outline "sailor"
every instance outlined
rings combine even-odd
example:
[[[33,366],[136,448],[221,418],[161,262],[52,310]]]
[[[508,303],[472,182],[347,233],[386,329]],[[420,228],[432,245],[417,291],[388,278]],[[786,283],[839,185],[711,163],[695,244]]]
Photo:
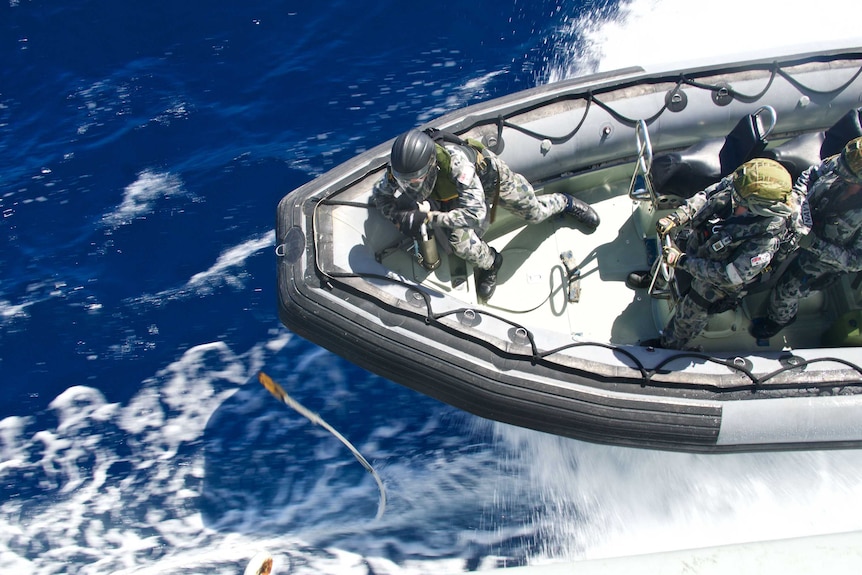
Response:
[[[691,288],[677,305],[674,315],[659,339],[641,344],[676,349],[687,349],[691,341],[701,333],[706,326],[710,315],[736,308],[747,287],[755,283],[782,250],[784,244],[792,243],[796,236],[793,220],[798,211],[797,204],[791,193],[792,179],[786,169],[774,160],[756,158],[745,163],[719,182],[696,194],[676,210],[658,221],[656,227],[661,238],[671,232],[682,247],[673,242],[663,250],[664,260],[670,267],[687,272],[691,277]]]
[[[794,184],[794,190],[806,198],[807,210],[810,214],[810,232],[801,239],[798,252],[770,294],[766,316],[753,320],[750,331],[755,338],[764,339],[772,337],[796,319],[800,298],[806,297],[812,289],[822,289],[840,277],[841,273],[862,271],[862,192],[862,136],[849,142],[839,154],[830,157],[804,171]]]
[[[502,255],[482,239],[497,203],[528,223],[538,223],[558,213],[570,214],[589,229],[594,229],[600,224],[598,215],[588,204],[567,194],[555,193],[538,196],[524,176],[514,172],[496,155],[477,141],[471,140],[458,143],[441,139],[436,140],[423,131],[412,129],[396,138],[391,150],[389,167],[373,189],[373,199],[384,216],[393,221],[402,233],[415,237],[423,224],[446,229],[453,252],[474,266],[478,296],[486,302],[495,292],[498,272],[503,262]]]

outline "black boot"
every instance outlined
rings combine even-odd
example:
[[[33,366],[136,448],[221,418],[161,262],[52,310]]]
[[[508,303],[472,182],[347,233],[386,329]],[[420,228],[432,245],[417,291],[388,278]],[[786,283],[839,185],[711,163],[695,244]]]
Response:
[[[625,281],[626,286],[633,290],[649,288],[652,278],[650,271],[646,270],[644,271],[639,271],[631,272],[627,277]]]
[[[587,203],[568,194],[563,194],[568,201],[563,213],[571,214],[580,222],[584,224],[591,229],[596,229],[600,223],[600,218],[594,209]]]
[[[502,255],[493,248],[490,248],[494,256],[494,261],[491,268],[486,270],[480,268],[476,272],[476,278],[478,297],[485,302],[491,298],[495,291],[497,278],[497,274],[501,267],[503,260]]]
[[[749,329],[750,334],[757,339],[768,339],[779,333],[783,329],[795,321],[795,316],[786,323],[782,324],[775,321],[770,318],[766,317],[757,318],[753,319]]]

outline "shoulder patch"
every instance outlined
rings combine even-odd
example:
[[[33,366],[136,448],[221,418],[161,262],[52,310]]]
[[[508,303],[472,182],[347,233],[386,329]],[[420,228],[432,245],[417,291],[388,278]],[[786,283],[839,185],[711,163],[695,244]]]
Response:
[[[767,265],[771,260],[771,255],[768,253],[760,253],[751,258],[750,262],[752,267],[759,267]]]
[[[445,148],[451,156],[451,169],[450,171],[452,180],[464,186],[468,186],[473,183],[476,173],[476,169],[474,164],[461,147],[452,145]]]
[[[460,171],[457,177],[458,182],[463,185],[470,185],[473,181],[475,174],[475,170],[473,166],[468,164]]]

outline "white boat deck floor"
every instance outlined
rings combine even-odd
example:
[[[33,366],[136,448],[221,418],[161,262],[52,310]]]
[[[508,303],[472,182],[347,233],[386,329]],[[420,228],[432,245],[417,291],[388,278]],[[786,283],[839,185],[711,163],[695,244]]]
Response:
[[[655,330],[648,299],[625,287],[624,279],[630,271],[645,267],[646,257],[644,246],[631,221],[632,203],[626,196],[618,196],[603,201],[595,207],[602,213],[602,224],[593,232],[588,231],[570,216],[561,216],[542,224],[527,226],[490,241],[503,254],[504,260],[496,293],[487,306],[502,312],[526,307],[541,300],[546,303],[530,313],[530,323],[551,330],[570,334],[573,340],[619,343],[636,343],[640,339],[655,336]],[[560,255],[570,249],[580,271],[580,294],[577,302],[567,302],[567,274]],[[531,252],[534,256],[526,262],[526,255]]]
[[[558,216],[540,224],[522,225],[511,216],[501,214],[503,228],[513,228],[508,232],[486,238],[504,256],[494,296],[484,305],[477,300],[473,270],[456,257],[443,255],[443,265],[424,279],[423,284],[462,300],[466,305],[481,308],[528,328],[539,327],[546,330],[571,334],[573,341],[591,341],[628,344],[657,335],[648,298],[625,287],[624,279],[631,270],[644,268],[647,259],[644,243],[632,222],[633,202],[623,194],[601,201],[596,207],[601,212],[602,222],[598,229],[592,232],[567,215]],[[580,271],[580,296],[577,302],[567,301],[567,272],[560,255],[570,250]]]
[[[599,196],[605,198],[591,204],[601,216],[601,225],[592,233],[566,214],[538,224],[522,225],[510,215],[497,214],[502,218],[500,227],[509,231],[486,237],[490,244],[503,254],[504,261],[494,296],[484,305],[477,300],[473,273],[469,265],[454,257],[443,254],[443,265],[424,279],[424,284],[462,300],[468,306],[485,309],[529,329],[537,328],[570,335],[572,341],[589,341],[628,346],[657,336],[671,316],[671,301],[649,297],[645,289],[633,290],[624,285],[628,272],[647,269],[649,261],[644,237],[652,238],[655,220],[661,215],[652,213],[623,193],[609,194],[606,185]],[[823,294],[816,292],[802,302],[798,321],[768,342],[758,342],[747,333],[751,318],[760,314],[766,294],[753,294],[736,310],[713,316],[706,331],[691,344],[707,351],[721,351],[747,349],[764,351],[820,346],[822,334],[838,319],[830,310]],[[570,249],[580,270],[580,296],[577,302],[567,302],[567,276],[560,255]]]

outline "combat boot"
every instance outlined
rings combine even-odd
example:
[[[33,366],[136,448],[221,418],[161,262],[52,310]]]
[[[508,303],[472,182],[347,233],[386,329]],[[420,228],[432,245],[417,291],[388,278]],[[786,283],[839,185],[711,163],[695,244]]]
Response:
[[[634,290],[641,289],[645,289],[649,287],[652,279],[651,271],[647,270],[637,271],[629,273],[625,281],[625,285],[629,288]]]
[[[503,262],[502,255],[493,248],[490,248],[494,256],[494,261],[491,268],[486,270],[482,269],[477,269],[476,274],[477,290],[479,298],[484,301],[489,300],[493,295],[496,288],[497,274],[501,267]]]
[[[597,213],[590,205],[583,201],[568,194],[563,194],[566,198],[567,204],[563,211],[564,213],[573,215],[578,221],[584,224],[591,229],[596,229],[600,223],[600,219]]]
[[[753,319],[749,329],[750,334],[755,338],[766,340],[776,335],[783,329],[795,321],[796,317],[795,316],[787,322],[783,324],[775,321],[770,318],[766,317],[757,318]]]

